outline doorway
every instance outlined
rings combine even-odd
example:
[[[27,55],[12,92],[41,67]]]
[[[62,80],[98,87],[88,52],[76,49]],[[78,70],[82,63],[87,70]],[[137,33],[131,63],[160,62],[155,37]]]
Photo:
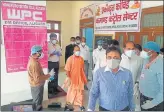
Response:
[[[82,30],[82,36],[86,38],[86,45],[89,47],[90,51],[90,58],[89,71],[88,72],[90,78],[92,76],[89,74],[92,74],[92,66],[93,62],[92,58],[93,50],[93,45],[94,33],[94,29],[92,28],[85,28],[83,29]]]
[[[94,35],[93,28],[86,28],[84,29],[83,30],[83,37],[87,38],[86,39],[86,43],[87,45],[90,49],[91,52],[93,49],[93,39]]]

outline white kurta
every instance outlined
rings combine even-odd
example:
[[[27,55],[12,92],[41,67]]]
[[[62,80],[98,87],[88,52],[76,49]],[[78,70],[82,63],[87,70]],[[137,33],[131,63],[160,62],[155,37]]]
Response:
[[[101,55],[102,59],[101,60],[97,60],[93,71],[93,76],[96,71],[97,70],[102,67],[105,67],[107,65],[106,60],[106,54],[103,54]]]
[[[80,56],[85,60],[83,61],[88,61],[89,64],[90,62],[90,51],[88,46],[86,45],[83,47],[80,43],[79,48],[80,46]]]
[[[106,57],[106,50],[102,48],[100,51],[97,47],[97,49],[94,49],[93,52],[93,62],[95,65],[97,61],[102,61],[104,57],[104,54]]]
[[[141,74],[141,72],[143,64],[143,59],[140,57],[136,55],[135,55],[130,59],[124,54],[123,53],[121,57],[122,57],[121,63],[120,61],[120,66],[127,69],[131,71],[133,76],[133,81],[135,84],[135,80],[136,82]]]

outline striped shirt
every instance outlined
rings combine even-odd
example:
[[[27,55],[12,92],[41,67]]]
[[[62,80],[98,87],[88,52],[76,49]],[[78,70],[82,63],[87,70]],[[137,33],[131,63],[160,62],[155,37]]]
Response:
[[[88,109],[90,109],[93,111],[94,111],[96,103],[97,98],[99,98],[99,106],[100,106],[108,110],[122,110],[128,106],[132,111],[134,110],[133,91],[133,84],[132,75],[130,71],[124,68],[120,67],[117,73],[112,73],[112,72],[108,67],[104,67],[97,70],[94,75],[92,85],[90,92],[89,98]]]

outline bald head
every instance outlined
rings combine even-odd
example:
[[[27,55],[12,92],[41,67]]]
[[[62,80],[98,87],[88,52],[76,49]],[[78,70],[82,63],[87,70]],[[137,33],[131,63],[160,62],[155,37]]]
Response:
[[[135,46],[134,42],[130,41],[126,42],[126,44],[124,45],[124,49],[129,50],[135,50]]]

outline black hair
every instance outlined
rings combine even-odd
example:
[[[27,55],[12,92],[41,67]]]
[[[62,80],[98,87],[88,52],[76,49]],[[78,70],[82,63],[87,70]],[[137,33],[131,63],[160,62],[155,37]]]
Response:
[[[106,51],[106,55],[110,52],[115,51],[119,53],[121,58],[121,50],[118,48],[114,46],[110,46],[112,47],[108,47]]]
[[[127,43],[132,43],[135,47],[135,43],[132,41],[128,41],[124,44],[124,48],[125,48]]]
[[[75,41],[75,37],[71,37],[70,40],[74,39]]]
[[[112,45],[116,45],[119,46],[119,42],[117,40],[113,39],[112,41]]]
[[[160,50],[163,54],[164,52],[164,48],[161,48]]]
[[[142,46],[138,44],[135,44],[135,48],[136,48],[140,51],[142,51]]]
[[[57,37],[57,35],[55,33],[51,33],[50,35],[50,39],[53,37]]]
[[[84,37],[82,37],[81,40],[84,39],[85,39],[86,42],[86,38]]]
[[[82,38],[80,36],[76,36],[76,39],[80,40]]]
[[[108,42],[108,46],[114,45],[115,46],[119,46],[119,42],[117,40],[113,39],[114,40],[109,40]]]
[[[75,50],[75,47],[81,48],[77,45],[75,45],[74,48]]]

